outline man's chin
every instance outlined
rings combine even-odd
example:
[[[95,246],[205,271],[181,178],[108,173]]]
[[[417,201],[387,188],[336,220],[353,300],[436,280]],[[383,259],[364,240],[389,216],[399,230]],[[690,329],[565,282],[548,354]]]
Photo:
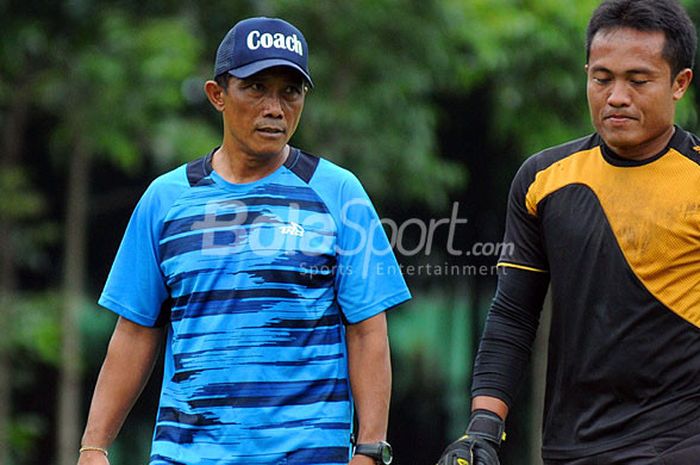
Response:
[[[598,132],[604,141],[610,148],[617,147],[621,149],[628,149],[637,145],[641,142],[635,134],[635,131],[628,129],[612,128],[603,128]]]
[[[264,160],[271,160],[276,158],[280,156],[283,152],[285,148],[286,144],[281,146],[263,147],[256,151],[255,151],[254,155],[259,159]]]

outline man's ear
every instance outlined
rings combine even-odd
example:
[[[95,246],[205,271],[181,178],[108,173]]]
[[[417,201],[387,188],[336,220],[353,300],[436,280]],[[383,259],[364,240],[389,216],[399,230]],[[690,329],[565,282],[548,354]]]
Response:
[[[207,80],[204,85],[204,90],[206,94],[208,99],[212,105],[217,111],[222,112],[224,109],[224,97],[225,91],[216,81],[212,80]]]
[[[678,101],[682,98],[689,87],[693,77],[693,71],[688,68],[682,70],[678,73],[674,79],[673,86],[673,96],[674,100]]]

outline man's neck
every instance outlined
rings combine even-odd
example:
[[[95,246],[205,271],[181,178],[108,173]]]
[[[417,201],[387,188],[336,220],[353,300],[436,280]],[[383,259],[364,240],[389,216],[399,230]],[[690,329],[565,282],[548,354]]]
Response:
[[[290,152],[290,146],[286,145],[278,154],[269,156],[254,156],[249,154],[233,153],[228,151],[223,144],[213,155],[212,164],[213,169],[223,178],[229,182],[237,184],[251,183],[267,176],[275,171],[284,164]]]
[[[616,147],[606,144],[611,153],[618,158],[626,160],[640,162],[657,156],[667,148],[669,143],[675,134],[675,126],[671,126],[663,133],[654,139],[638,146],[631,148],[624,148]]]

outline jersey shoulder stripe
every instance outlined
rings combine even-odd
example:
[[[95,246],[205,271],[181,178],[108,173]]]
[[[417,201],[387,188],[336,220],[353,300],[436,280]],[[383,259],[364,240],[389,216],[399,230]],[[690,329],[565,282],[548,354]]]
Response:
[[[307,153],[297,149],[292,149],[292,151],[288,157],[284,164],[287,168],[307,184],[308,184],[315,173],[320,160],[317,156]]]
[[[212,165],[212,159],[213,155],[218,148],[218,147],[213,149],[206,155],[191,161],[187,163],[186,168],[187,177],[190,187],[196,186],[204,181],[207,185],[212,182],[209,176],[213,170]]]

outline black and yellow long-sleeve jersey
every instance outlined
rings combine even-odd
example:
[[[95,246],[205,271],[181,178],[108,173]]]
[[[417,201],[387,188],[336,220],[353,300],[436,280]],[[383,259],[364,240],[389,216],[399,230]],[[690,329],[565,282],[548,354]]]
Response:
[[[475,367],[473,394],[497,396],[510,405],[528,358],[547,284],[551,285],[553,313],[550,337],[543,439],[544,458],[576,458],[635,443],[663,431],[679,428],[700,414],[700,139],[678,127],[667,148],[654,157],[640,162],[621,159],[613,154],[596,134],[539,153],[525,161],[512,183],[506,225],[505,242],[515,246],[505,248],[499,264],[502,268],[498,289],[487,323]]]

